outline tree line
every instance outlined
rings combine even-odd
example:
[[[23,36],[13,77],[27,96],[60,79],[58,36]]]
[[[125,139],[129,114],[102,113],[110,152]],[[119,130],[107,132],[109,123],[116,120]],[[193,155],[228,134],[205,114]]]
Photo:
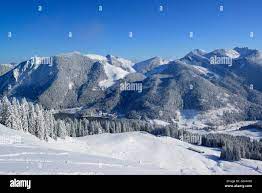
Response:
[[[21,130],[29,133],[34,135],[42,140],[48,140],[49,137],[55,139],[58,137],[63,138],[67,136],[74,137],[78,137],[97,134],[106,133],[118,133],[136,131],[143,131],[150,132],[153,130],[153,126],[149,123],[145,121],[133,120],[126,119],[110,120],[105,119],[99,120],[88,120],[87,118],[81,119],[72,119],[68,118],[64,119],[55,119],[55,118],[51,110],[46,110],[40,105],[29,102],[24,98],[20,101],[15,98],[11,98],[11,102],[7,97],[3,97],[0,101],[0,123],[10,128],[17,130]]]
[[[65,136],[66,132],[65,127],[65,123],[59,119],[57,122],[51,112],[51,111],[46,110],[40,105],[29,102],[24,98],[20,101],[13,97],[10,101],[5,95],[0,101],[0,123],[8,127],[16,130],[20,130],[34,135],[42,140],[48,140],[48,136],[49,137],[56,139],[56,137],[61,137]]]
[[[219,133],[213,134],[214,133],[210,134],[204,135],[202,137],[202,145],[205,146],[209,147],[222,148],[221,154],[220,157],[225,160],[230,161],[237,161],[241,159],[242,158],[258,160],[262,160],[262,140],[258,141],[259,140],[252,140],[248,137],[244,136],[234,136],[227,134],[217,134]]]
[[[252,140],[251,138],[244,136],[235,136],[227,134],[215,133],[211,133],[207,134],[197,134],[201,139],[201,144],[200,145],[208,147],[217,148],[221,148],[220,158],[227,161],[238,161],[242,158],[257,160],[262,160],[262,139],[258,140]],[[193,138],[197,135],[189,131],[183,130],[178,128],[177,124],[172,124],[162,128],[156,129],[151,132],[152,134],[172,137],[177,139],[186,138]],[[192,143],[189,140],[188,142]]]

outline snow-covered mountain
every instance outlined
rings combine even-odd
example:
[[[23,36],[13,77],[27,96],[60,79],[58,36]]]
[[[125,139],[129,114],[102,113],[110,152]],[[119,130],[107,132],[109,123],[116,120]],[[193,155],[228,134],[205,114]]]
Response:
[[[135,64],[133,67],[137,72],[142,73],[146,73],[150,71],[156,67],[161,66],[159,65],[167,64],[169,61],[163,59],[159,57],[155,57],[150,59],[149,59],[145,61],[140,62]]]
[[[91,59],[100,63],[103,64],[105,73],[106,73],[107,78],[98,83],[101,88],[107,88],[111,86],[115,83],[116,80],[122,79],[127,75],[131,73],[134,73],[135,71],[132,67],[133,63],[132,62],[128,60],[123,58],[117,57],[111,55],[107,55],[106,57],[99,55],[91,54],[87,54],[89,55],[84,55]]]
[[[104,56],[93,54],[88,54],[84,56],[86,56],[93,60],[105,63],[107,63],[115,67],[121,68],[123,70],[129,72],[135,72],[135,71],[132,66],[135,64],[132,61],[119,57],[111,55]]]
[[[204,50],[196,49],[192,51],[180,60],[189,63],[194,63],[198,65],[205,65],[210,64],[210,59],[213,57],[227,57],[233,60],[257,56],[259,56],[259,51],[246,48],[241,48],[237,47],[233,49],[217,49],[213,51],[209,52],[205,52]]]
[[[99,55],[95,54],[86,54],[88,55],[84,55],[93,60],[94,60],[102,62],[107,61],[107,58],[104,56]]]
[[[209,58],[213,56],[222,57],[229,57],[233,59],[239,58],[241,56],[236,50],[232,49],[217,49],[213,51],[204,55],[205,57]]]
[[[261,174],[262,162],[260,161],[242,159],[241,161],[235,162],[228,162],[219,159],[220,151],[217,149],[207,148],[193,145],[168,137],[156,137],[149,134],[138,132],[134,132],[119,134],[106,134],[75,138],[59,139],[56,141],[50,139],[49,142],[41,141],[32,135],[11,129],[0,125],[0,174],[14,174],[18,175],[39,174],[95,174],[99,175],[110,174],[173,174],[181,175],[204,174],[228,174],[232,175],[245,174],[250,174],[257,175]],[[191,150],[189,148],[197,149],[205,152],[201,154]]]
[[[37,102],[48,108],[57,108],[53,113],[64,114],[68,118],[70,113],[72,119],[84,115],[92,116],[93,112],[102,112],[102,117],[97,118],[108,120],[104,126],[110,126],[115,132],[115,128],[122,131],[126,124],[130,122],[135,131],[139,130],[137,122],[141,121],[146,124],[156,125],[160,128],[170,125],[193,132],[221,133],[250,136],[254,139],[261,139],[260,129],[250,130],[230,129],[233,124],[244,122],[255,122],[262,119],[262,78],[261,51],[244,48],[235,48],[233,49],[218,49],[208,53],[202,50],[194,50],[182,58],[174,61],[166,61],[157,57],[135,64],[125,59],[113,56],[85,55],[78,52],[67,53],[49,57],[34,57],[19,64],[0,77],[0,95],[20,98],[25,97],[33,102]],[[74,138],[59,139],[55,141],[51,139],[47,142],[40,141],[31,135],[0,126],[0,137],[6,140],[12,140],[11,136],[16,136],[17,142],[9,144],[5,142],[0,145],[0,173],[7,174],[86,174],[90,172],[108,174],[261,174],[261,162],[243,159],[237,162],[227,162],[220,159],[220,149],[214,149],[192,145],[178,140],[166,137],[157,137],[141,132],[132,132],[120,134],[106,134]],[[232,59],[232,65],[211,63],[211,57],[227,57]],[[123,82],[141,86],[141,91],[120,89]],[[96,119],[92,125],[98,128],[104,123],[95,124]],[[205,153],[197,153],[194,149],[200,150]],[[122,119],[126,120],[123,122],[116,122]],[[62,110],[66,108],[68,113]]]
[[[93,107],[99,109],[105,107],[110,111],[114,111],[132,118],[141,117],[145,119],[163,119],[171,121],[175,119],[175,115],[178,111],[191,110],[198,112],[197,117],[201,115],[202,120],[206,120],[204,125],[207,127],[211,125],[217,126],[243,120],[258,120],[262,119],[262,101],[261,84],[262,80],[260,75],[262,69],[259,64],[251,62],[246,58],[249,56],[244,57],[236,53],[238,51],[221,49],[213,52],[207,53],[201,50],[194,50],[180,60],[172,61],[167,64],[160,65],[159,62],[151,69],[145,70],[144,74],[148,77],[140,80],[143,86],[143,93],[131,92],[119,92],[119,86],[112,87],[110,92],[102,100],[98,101]],[[232,66],[226,65],[212,65],[209,58],[216,55],[223,57],[234,57]],[[145,62],[141,62],[138,66],[149,66],[151,59]],[[255,89],[249,89],[252,82]],[[137,64],[133,67],[138,71]],[[212,113],[212,119],[209,118]],[[160,117],[159,112],[162,112]]]
[[[114,66],[119,67],[126,71],[131,72],[135,72],[135,71],[132,66],[135,64],[131,61],[120,57],[118,57],[111,55],[107,55],[106,57],[108,61],[108,63]]]
[[[15,67],[15,65],[11,64],[0,64],[0,76],[1,76],[9,71]]]
[[[242,58],[247,57],[253,55],[254,55],[259,52],[258,50],[254,49],[250,49],[247,47],[235,47],[234,49]]]
[[[203,50],[197,49],[194,50],[190,52],[184,57],[180,59],[182,61],[186,63],[189,63],[190,64],[193,60],[195,65],[203,65],[203,63],[209,63],[209,59],[204,56],[208,53]]]
[[[87,104],[97,100],[103,96],[103,89],[110,87],[118,80],[124,77],[132,72],[126,71],[120,64],[125,65],[132,65],[120,57],[118,65],[116,65],[116,60],[111,64],[107,59],[100,56],[91,55],[85,56],[78,52],[59,54],[58,56],[48,57],[34,57],[27,61],[21,63],[13,69],[4,75],[0,77],[0,93],[10,96],[25,97],[34,101],[38,101],[44,105],[51,108],[64,107],[73,107]],[[57,94],[59,94],[59,99],[57,98]]]
[[[227,124],[237,121],[262,119],[262,81],[261,77],[262,69],[260,62],[261,55],[259,51],[246,48],[236,48],[232,49],[218,49],[208,53],[202,50],[194,50],[181,59],[173,61],[166,61],[156,57],[133,65],[130,61],[115,56],[85,55],[76,52],[63,54],[52,57],[36,58],[23,62],[0,78],[0,94],[21,98],[25,97],[33,101],[37,101],[46,107],[53,108],[70,108],[83,107],[80,113],[91,110],[104,111],[108,113],[115,113],[130,118],[141,118],[147,120],[159,119],[171,122],[175,117],[176,113],[191,110],[195,111],[207,118],[212,112],[216,112],[211,122],[205,124],[205,126]],[[121,80],[142,84],[142,92],[126,92],[120,89]],[[215,56],[220,57],[231,57],[232,65],[221,64],[217,65],[211,64],[210,58]]]

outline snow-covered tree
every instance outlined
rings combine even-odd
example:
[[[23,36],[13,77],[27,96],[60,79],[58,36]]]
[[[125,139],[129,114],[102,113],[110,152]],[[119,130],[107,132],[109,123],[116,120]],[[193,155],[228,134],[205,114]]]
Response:
[[[29,116],[29,105],[26,99],[24,98],[23,97],[21,104],[20,111],[21,117],[22,129],[26,132],[30,131],[29,130],[29,126],[28,122]]]
[[[36,118],[35,107],[32,102],[31,104],[30,102],[29,107],[28,122],[28,129],[29,133],[30,133],[35,135],[36,127]]]
[[[36,125],[35,126],[35,134],[38,138],[43,139],[45,139],[46,135],[46,133],[45,122],[42,107],[37,104],[36,103],[35,110],[36,117],[35,121]]]
[[[10,118],[11,114],[11,104],[9,100],[6,96],[4,96],[0,103],[1,103],[0,106],[0,123],[7,126],[11,126],[12,125],[11,121],[12,122]]]
[[[67,135],[66,126],[64,121],[60,120],[57,122],[57,136],[61,138],[65,138]]]

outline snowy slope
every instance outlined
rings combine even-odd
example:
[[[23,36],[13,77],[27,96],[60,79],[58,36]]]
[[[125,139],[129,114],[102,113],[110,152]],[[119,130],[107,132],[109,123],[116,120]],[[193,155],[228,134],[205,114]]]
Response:
[[[138,72],[142,73],[146,73],[150,71],[159,66],[166,64],[170,63],[169,62],[168,60],[165,60],[159,57],[153,57],[155,58],[151,58],[147,60],[134,64],[133,68]]]
[[[111,55],[103,56],[95,54],[88,54],[84,56],[86,56],[93,60],[101,62],[105,62],[111,64],[113,66],[121,68],[126,71],[131,72],[135,72],[135,71],[132,66],[135,64],[131,61],[124,58],[119,57]]]
[[[0,76],[6,73],[10,70],[14,68],[15,66],[11,64],[0,64]]]
[[[131,72],[135,72],[135,70],[133,68],[134,63],[132,61],[119,57],[111,55],[107,55],[106,57],[109,64],[113,65],[114,66],[122,68],[124,70],[133,73]]]
[[[12,68],[14,66],[11,64],[0,64],[0,66],[2,66]]]
[[[123,78],[127,75],[136,71],[132,68],[132,62],[128,60],[121,58],[109,55],[106,57],[100,55],[92,54],[90,54],[84,55],[92,60],[99,62],[103,64],[105,73],[107,77],[108,78],[99,82],[99,86],[102,88],[107,88],[111,86],[115,83],[115,81]]]
[[[262,165],[262,161],[246,160],[242,160],[238,162],[228,162],[219,160],[220,153],[218,150],[209,148],[196,146],[168,137],[156,137],[148,134],[136,132],[138,133],[132,133],[116,134],[112,135],[108,134],[104,134],[99,136],[90,136],[82,138],[81,140],[88,144],[92,153],[97,155],[112,156],[117,159],[128,160],[133,160],[138,162],[142,165],[154,165],[167,170],[174,174],[260,174],[262,170],[256,171],[257,166],[261,169]],[[200,154],[187,149],[190,147],[196,148],[204,151],[204,154]],[[93,152],[92,149],[96,149]]]
[[[101,61],[105,61],[108,59],[105,57],[100,55],[94,54],[87,54],[86,56],[93,60]]]
[[[107,88],[111,86],[115,83],[115,81],[123,78],[130,73],[118,67],[113,66],[108,63],[104,63],[104,69],[107,76],[107,79],[103,80],[99,82],[99,86],[102,87]]]
[[[0,136],[1,141],[16,137],[17,143],[0,143],[0,174],[262,174],[262,161],[242,160],[238,162],[228,162],[219,160],[219,150],[202,147],[197,147],[169,137],[156,137],[149,134],[138,132],[119,134],[106,134],[90,136],[79,138],[67,138],[66,140],[50,141],[47,143],[39,140],[31,135],[16,131],[0,126]],[[188,149],[188,147],[193,147],[204,151],[204,154],[197,153]]]
[[[232,105],[228,103],[225,107],[219,108],[212,110],[208,110],[203,112],[192,109],[177,111],[177,118],[178,120],[176,121],[180,129],[191,129],[193,128],[196,129],[201,129],[210,125],[218,126],[219,125],[224,125],[223,118],[224,114],[229,112],[232,113],[236,113],[240,111],[240,109],[236,106]],[[227,98],[226,94],[221,93],[221,96],[217,96],[218,97],[225,101],[227,100]]]
[[[211,56],[215,56],[215,55],[219,57],[229,57],[233,59],[239,58],[240,56],[240,55],[236,50],[232,49],[217,49],[213,51],[205,55],[205,56],[209,58]]]
[[[87,154],[86,150],[89,147],[81,147],[82,143],[75,141],[68,142],[64,140],[57,141],[59,142],[51,141],[47,143],[39,140],[32,135],[10,129],[0,125],[0,175],[3,174],[81,174],[88,175],[119,174],[150,174],[157,173],[164,174],[169,172],[152,166],[143,166],[137,163],[119,160],[107,157],[91,155]]]

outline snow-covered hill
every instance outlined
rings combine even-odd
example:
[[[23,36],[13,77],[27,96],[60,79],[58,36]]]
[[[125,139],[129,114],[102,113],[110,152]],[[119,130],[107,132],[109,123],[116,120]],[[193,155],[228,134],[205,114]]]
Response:
[[[0,125],[0,174],[262,174],[262,161],[244,160],[236,162],[227,162],[219,159],[220,154],[219,150],[191,145],[175,139],[167,137],[156,137],[146,133],[137,132],[118,134],[105,134],[90,136],[79,138],[67,138],[64,140],[60,139],[56,141],[51,140],[47,143],[39,140],[32,135],[10,129]],[[201,154],[188,149],[189,147],[196,148],[205,152]]]
[[[116,174],[150,174],[157,173],[164,174],[168,172],[162,169],[157,168],[153,166],[143,166],[138,163],[111,158],[109,157],[92,155],[88,154],[89,146],[83,146],[83,143],[77,140],[69,138],[67,140],[49,141],[48,143],[40,140],[32,135],[10,129],[0,125],[0,174],[10,175],[13,174],[26,174],[24,175],[33,174],[74,174],[93,175]]]

